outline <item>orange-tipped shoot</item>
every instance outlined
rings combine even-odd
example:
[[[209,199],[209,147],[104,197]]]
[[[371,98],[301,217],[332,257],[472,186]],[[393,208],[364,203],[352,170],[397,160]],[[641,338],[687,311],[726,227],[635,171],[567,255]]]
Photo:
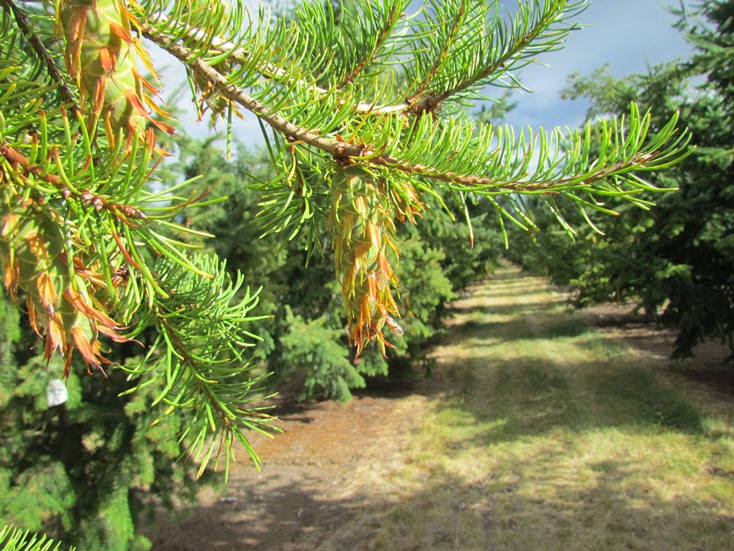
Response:
[[[414,215],[423,210],[414,189],[407,183],[393,184],[363,167],[354,165],[338,168],[332,180],[331,209],[329,224],[333,242],[337,279],[341,283],[347,317],[350,343],[355,346],[357,358],[367,343],[376,339],[384,355],[387,346],[391,346],[383,334],[383,328],[386,324],[397,336],[403,335],[403,330],[394,318],[399,316],[399,311],[393,295],[393,289],[399,286],[389,257],[399,257],[394,219],[408,218],[414,222]],[[394,193],[390,186],[402,185],[402,193]],[[415,199],[406,202],[405,197]]]
[[[134,21],[124,4],[117,0],[59,0],[56,25],[64,35],[66,46],[65,62],[80,91],[82,108],[89,117],[91,127],[96,127],[97,121],[102,120],[110,144],[113,148],[121,135],[129,145],[133,135],[148,140],[154,139],[153,134],[145,132],[146,120],[165,132],[173,133],[173,128],[164,122],[153,118],[153,114],[167,116],[157,105],[152,96],[156,95],[156,89],[140,73],[137,67],[138,60],[155,76],[149,57],[139,40],[131,31],[131,26]]]
[[[48,215],[29,206],[21,213],[6,210],[9,205],[5,203],[5,212],[0,219],[0,262],[4,275],[4,284],[11,297],[17,300],[21,290],[25,295],[25,301],[30,323],[35,332],[45,340],[44,356],[47,360],[55,353],[60,353],[65,359],[65,376],[68,376],[74,350],[80,353],[90,372],[92,368],[101,369],[102,365],[111,363],[104,357],[99,337],[100,332],[118,343],[130,340],[120,334],[115,321],[95,302],[90,293],[94,291],[95,281],[101,281],[100,276],[87,269],[78,269],[81,265],[80,261],[75,262],[75,269],[70,271],[64,249],[64,237],[60,227],[61,221],[49,219]]]

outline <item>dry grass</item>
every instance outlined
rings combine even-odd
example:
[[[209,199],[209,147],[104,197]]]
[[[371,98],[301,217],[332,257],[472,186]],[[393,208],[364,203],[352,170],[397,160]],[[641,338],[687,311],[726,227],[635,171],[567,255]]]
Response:
[[[291,551],[364,550],[505,550],[516,551],[639,550],[734,551],[734,377],[729,377],[731,388],[723,388],[724,373],[691,379],[689,372],[703,363],[702,359],[677,367],[666,359],[666,343],[649,328],[594,330],[584,322],[590,316],[567,313],[562,298],[541,281],[507,269],[456,304],[448,340],[436,350],[433,378],[419,382],[411,392],[394,390],[384,395],[362,395],[346,405],[332,403],[291,406],[282,413],[285,434],[272,441],[262,438],[254,443],[265,462],[262,474],[245,463],[233,469],[225,495],[212,493],[191,509],[183,523],[162,522],[152,536],[155,551],[274,549]]]
[[[734,550],[734,441],[732,404],[720,401],[710,408],[705,396],[684,396],[667,374],[666,364],[627,347],[592,329],[563,309],[561,298],[538,280],[506,270],[493,282],[458,304],[451,341],[436,351],[435,388],[445,388],[409,444],[402,471],[394,475],[395,495],[379,508],[356,514],[355,525],[379,526],[364,547],[377,549],[608,550]]]

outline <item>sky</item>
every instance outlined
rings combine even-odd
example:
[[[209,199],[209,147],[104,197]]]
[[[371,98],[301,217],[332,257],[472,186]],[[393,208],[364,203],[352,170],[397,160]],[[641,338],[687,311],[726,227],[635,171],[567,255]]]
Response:
[[[549,53],[539,57],[536,64],[525,68],[520,74],[520,80],[532,93],[514,94],[512,99],[517,102],[517,108],[508,115],[507,122],[512,125],[551,128],[557,126],[575,128],[583,123],[588,104],[585,100],[568,101],[560,98],[561,91],[568,85],[568,76],[575,72],[583,76],[590,75],[594,69],[608,64],[611,75],[620,78],[636,73],[645,73],[649,66],[686,57],[692,50],[679,31],[672,27],[677,18],[666,9],[674,0],[592,0],[589,8],[577,17],[577,21],[585,27],[569,34],[564,50]]]
[[[592,0],[589,8],[575,19],[584,27],[569,34],[564,49],[539,56],[536,63],[525,68],[519,74],[520,81],[532,92],[513,92],[512,99],[518,106],[506,116],[506,122],[516,127],[551,128],[558,126],[575,128],[583,123],[588,104],[585,100],[570,101],[561,99],[561,90],[567,86],[569,74],[589,75],[596,68],[608,63],[612,75],[621,78],[629,74],[645,72],[648,66],[685,57],[691,50],[680,32],[671,26],[677,19],[665,8],[678,0]],[[245,113],[246,121],[236,121],[234,131],[238,140],[247,146],[256,147],[262,143],[261,131],[253,115]],[[208,121],[197,123],[192,112],[179,117],[186,132],[199,137],[208,136]],[[181,80],[183,76],[169,71],[163,74],[168,92],[173,88],[172,83]],[[257,7],[257,0],[245,0],[245,4]],[[217,130],[224,130],[222,122]],[[516,2],[508,1],[508,6]]]

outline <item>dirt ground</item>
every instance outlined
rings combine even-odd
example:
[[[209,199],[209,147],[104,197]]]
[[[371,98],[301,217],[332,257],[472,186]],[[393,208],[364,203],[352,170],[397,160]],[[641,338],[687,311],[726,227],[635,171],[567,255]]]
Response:
[[[392,495],[391,483],[401,470],[402,450],[412,427],[416,426],[429,402],[427,395],[434,392],[433,385],[425,382],[407,390],[363,392],[346,404],[331,401],[311,404],[297,404],[289,394],[281,397],[275,413],[284,432],[273,439],[254,434],[251,441],[263,463],[259,474],[243,454],[240,462],[231,468],[229,484],[221,491],[205,489],[197,506],[184,512],[179,525],[172,524],[162,516],[156,529],[150,535],[155,551],[271,549],[294,550],[318,549],[323,535],[347,523],[356,510]]]
[[[251,440],[262,460],[262,470],[258,473],[243,454],[231,471],[229,483],[225,489],[204,491],[197,506],[184,512],[178,525],[162,516],[155,528],[148,533],[155,551],[271,549],[298,550],[324,549],[328,535],[328,548],[333,548],[335,532],[345,531],[339,549],[368,549],[379,526],[379,516],[365,522],[364,509],[383,510],[390,506],[404,459],[404,452],[411,433],[446,388],[449,380],[438,371],[432,378],[420,380],[401,390],[362,392],[347,404],[331,402],[298,405],[288,393],[281,397],[277,412],[284,432],[273,440],[256,435]],[[582,315],[585,321],[639,349],[646,357],[667,361],[674,335],[629,318],[628,308],[611,305],[587,310]],[[674,375],[705,392],[713,392],[730,401],[734,393],[734,378],[717,368],[711,377],[699,378],[702,367],[718,365],[722,357],[721,346],[701,349],[696,360],[683,362]],[[344,530],[358,510],[361,522]],[[449,331],[461,331],[461,326],[453,326]]]

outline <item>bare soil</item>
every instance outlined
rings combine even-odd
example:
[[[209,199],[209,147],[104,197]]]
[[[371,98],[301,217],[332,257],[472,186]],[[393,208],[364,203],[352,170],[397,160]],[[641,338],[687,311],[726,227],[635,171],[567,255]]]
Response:
[[[356,510],[392,494],[391,482],[401,471],[403,446],[427,405],[427,397],[417,388],[409,391],[362,393],[346,404],[332,401],[309,404],[297,404],[291,395],[281,396],[275,412],[284,432],[272,439],[254,434],[251,441],[262,461],[261,471],[257,472],[243,455],[240,463],[231,467],[229,483],[222,491],[208,489],[202,492],[198,506],[181,511],[180,524],[174,524],[164,513],[150,537],[155,551],[271,549],[294,550],[319,549],[323,536],[347,524]],[[360,548],[357,541],[350,548]]]
[[[148,534],[156,551],[271,549],[294,550],[331,549],[370,549],[380,526],[379,512],[387,510],[395,498],[410,437],[436,399],[451,391],[451,378],[442,373],[440,361],[432,377],[419,380],[400,390],[364,391],[347,404],[328,402],[298,405],[288,391],[279,397],[276,411],[284,433],[273,439],[254,434],[252,442],[262,460],[262,470],[258,473],[244,455],[231,471],[229,484],[225,488],[203,490],[198,505],[181,511],[177,524],[164,512]],[[606,305],[587,310],[580,314],[585,322],[640,350],[640,354],[667,364],[674,335],[630,316],[628,306]],[[696,392],[706,393],[731,402],[734,391],[734,375],[720,366],[724,349],[714,344],[700,348],[696,359],[681,362],[670,374]],[[463,327],[450,321],[448,340]],[[479,289],[481,285],[469,290],[467,297]],[[359,513],[359,521],[351,523]]]

